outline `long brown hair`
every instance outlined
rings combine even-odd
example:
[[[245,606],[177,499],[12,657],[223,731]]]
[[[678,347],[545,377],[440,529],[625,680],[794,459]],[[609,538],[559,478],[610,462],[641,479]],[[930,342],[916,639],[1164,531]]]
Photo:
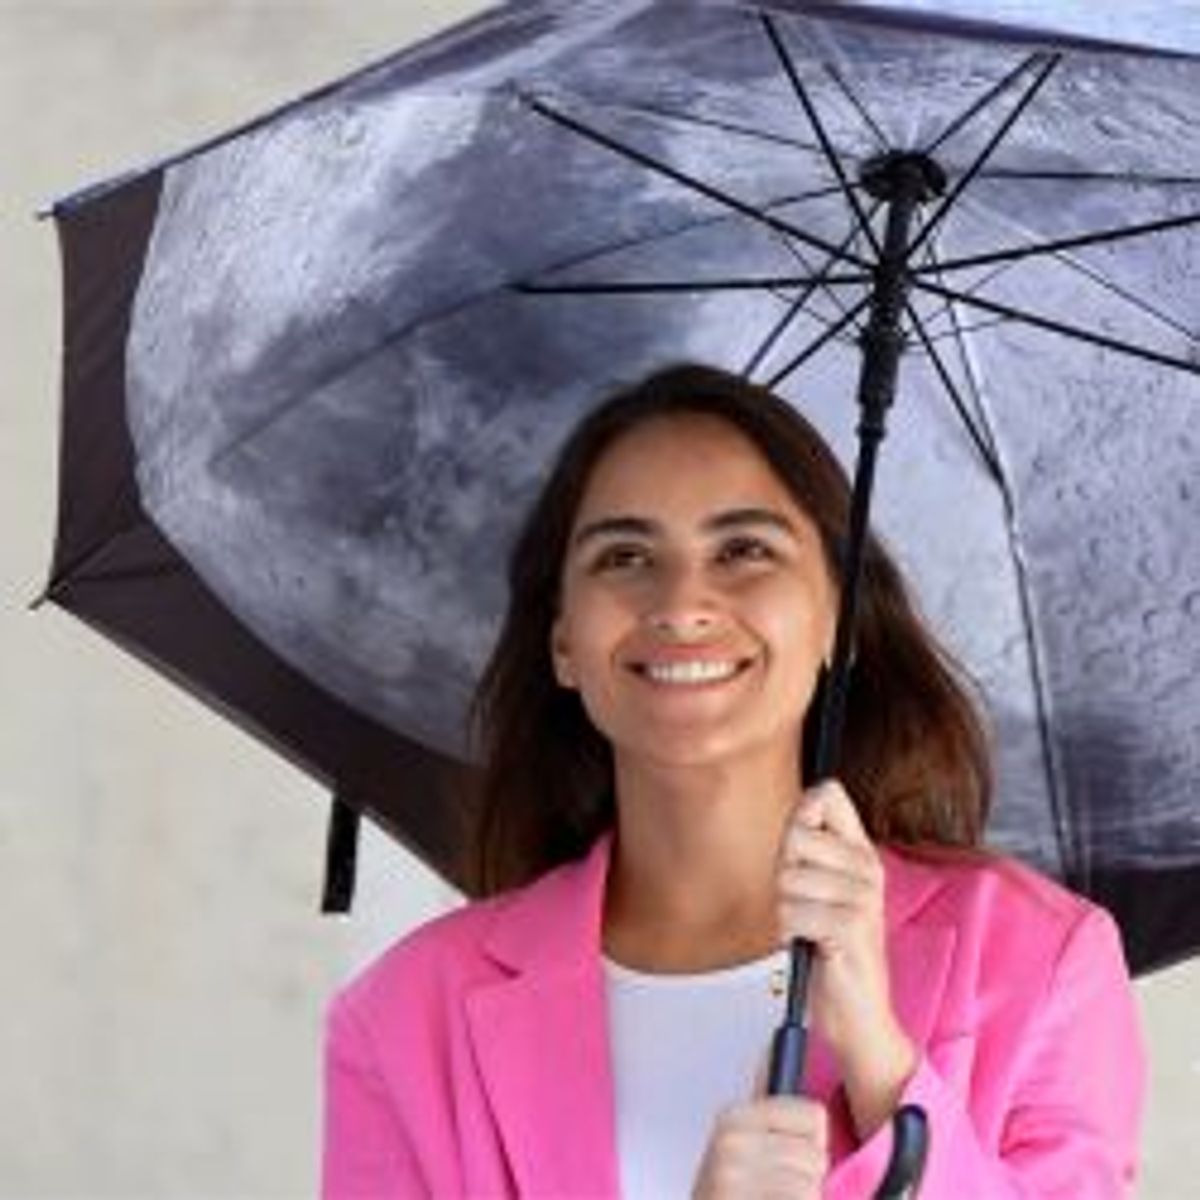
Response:
[[[527,882],[552,866],[580,857],[615,820],[612,747],[587,718],[577,692],[557,685],[550,659],[550,633],[559,601],[560,576],[573,523],[593,468],[615,440],[651,418],[699,413],[724,419],[752,441],[818,529],[834,579],[848,527],[850,491],[845,474],[821,436],[793,407],[764,388],[716,368],[687,364],[668,368],[613,396],[587,415],[570,434],[526,520],[509,558],[509,605],[496,646],[479,683],[472,707],[472,730],[482,762],[462,871],[470,894],[484,895]],[[897,567],[876,537],[869,538],[838,775],[853,798],[873,839],[900,844],[978,845],[992,789],[989,752],[980,719],[953,662],[921,623]],[[810,742],[815,721],[805,721],[805,744]]]

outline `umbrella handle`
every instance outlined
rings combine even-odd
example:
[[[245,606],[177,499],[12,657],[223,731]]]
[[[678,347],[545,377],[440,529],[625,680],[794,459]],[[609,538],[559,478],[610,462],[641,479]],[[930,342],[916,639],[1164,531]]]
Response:
[[[906,1105],[897,1110],[892,1119],[893,1144],[892,1151],[885,1176],[874,1196],[874,1200],[913,1200],[918,1195],[926,1161],[929,1141],[928,1120],[923,1109],[915,1105]]]
[[[872,1200],[914,1200],[918,1195],[927,1157],[929,1140],[928,1121],[925,1111],[917,1105],[903,1105],[892,1117],[892,1148],[886,1172]],[[786,1020],[776,1030],[773,1038],[768,1081],[768,1095],[795,1094],[796,1084],[803,1072],[808,1030],[796,1020]]]

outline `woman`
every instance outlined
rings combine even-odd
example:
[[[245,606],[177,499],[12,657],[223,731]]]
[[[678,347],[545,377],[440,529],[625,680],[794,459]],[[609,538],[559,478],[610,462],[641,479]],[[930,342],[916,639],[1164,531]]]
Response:
[[[929,1200],[1047,1197],[1108,1200],[1131,1189],[1145,1074],[1134,1005],[1114,926],[1103,912],[1021,866],[978,849],[990,785],[985,742],[968,696],[912,610],[897,570],[877,541],[869,544],[839,782],[806,782],[803,763],[836,626],[837,561],[848,523],[848,484],[823,440],[786,403],[732,375],[686,366],[655,375],[594,411],[568,439],[512,554],[510,610],[476,700],[484,773],[470,867],[480,899],[406,937],[337,996],[328,1020],[325,1196],[839,1197],[870,1197],[887,1164],[890,1116],[901,1103],[920,1103],[930,1119],[931,1146],[922,1195]],[[792,936],[815,943],[807,1096],[763,1096],[766,1043],[781,1014],[779,975]]]

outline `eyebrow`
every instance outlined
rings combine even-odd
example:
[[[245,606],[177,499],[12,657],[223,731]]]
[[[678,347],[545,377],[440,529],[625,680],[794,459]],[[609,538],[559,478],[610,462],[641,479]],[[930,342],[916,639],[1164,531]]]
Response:
[[[714,514],[703,521],[701,527],[704,532],[709,533],[751,527],[768,527],[785,533],[794,539],[798,537],[796,527],[783,513],[770,509],[751,507],[743,507]],[[571,541],[572,548],[577,549],[589,541],[605,536],[630,535],[653,537],[662,533],[663,527],[660,522],[645,517],[620,515],[600,518],[583,526],[576,532]]]

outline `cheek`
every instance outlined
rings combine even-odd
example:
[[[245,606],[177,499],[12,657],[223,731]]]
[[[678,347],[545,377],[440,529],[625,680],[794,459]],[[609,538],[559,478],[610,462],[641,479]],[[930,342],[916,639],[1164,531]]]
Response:
[[[828,627],[818,614],[793,600],[790,611],[774,608],[770,614],[765,613],[758,627],[765,638],[769,660],[768,686],[774,698],[777,716],[786,723],[803,720],[811,704],[830,639]]]
[[[570,669],[576,696],[593,727],[611,741],[619,731],[621,707],[616,694],[617,681],[613,675],[616,637],[609,635],[608,630],[615,627],[611,614],[594,610],[593,605],[586,611],[573,612],[572,638],[570,646]]]
[[[570,658],[577,669],[586,671],[610,660],[617,640],[627,623],[624,613],[611,599],[592,593],[583,593],[570,598],[564,606],[562,629]]]
[[[800,591],[793,586],[766,589],[760,594],[748,599],[744,611],[748,620],[780,654],[806,656],[813,652],[819,662],[824,656],[824,650],[831,640],[833,622],[822,596],[806,591]]]

